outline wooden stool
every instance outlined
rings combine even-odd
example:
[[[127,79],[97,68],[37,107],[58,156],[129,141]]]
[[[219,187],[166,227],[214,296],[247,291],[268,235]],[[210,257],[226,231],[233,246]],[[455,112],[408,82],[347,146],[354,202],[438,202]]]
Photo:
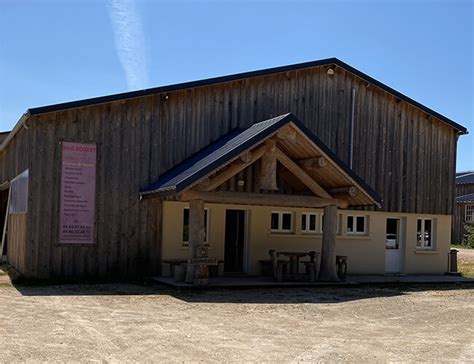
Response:
[[[282,260],[278,260],[278,253],[274,250],[272,249],[268,251],[271,258],[273,269],[273,274],[276,281],[281,282],[283,279],[283,275],[286,271],[286,267],[289,263],[289,261]]]
[[[346,275],[347,271],[347,261],[348,257],[346,256],[338,256],[340,255],[336,256],[336,260],[337,274],[340,280],[345,280]]]

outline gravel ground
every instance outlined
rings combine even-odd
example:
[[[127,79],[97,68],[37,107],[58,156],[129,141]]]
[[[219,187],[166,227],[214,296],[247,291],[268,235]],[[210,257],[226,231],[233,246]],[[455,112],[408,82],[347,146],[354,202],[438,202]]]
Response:
[[[373,361],[474,361],[474,286],[441,287],[419,286],[404,289],[367,287],[350,288],[280,289],[178,293],[155,287],[122,284],[41,286],[14,286],[0,283],[0,362],[36,361],[102,361],[125,362],[162,361],[264,361],[268,362],[313,361],[337,361],[344,360],[360,362]]]

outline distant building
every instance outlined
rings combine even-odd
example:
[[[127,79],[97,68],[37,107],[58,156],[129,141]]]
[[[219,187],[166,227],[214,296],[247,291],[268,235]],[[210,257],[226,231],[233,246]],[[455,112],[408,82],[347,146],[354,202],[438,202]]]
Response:
[[[452,229],[452,240],[453,244],[461,244],[465,230],[464,228],[466,223],[474,223],[474,171],[456,172],[455,187],[455,202]]]
[[[171,262],[188,261],[190,266],[211,258],[222,261],[218,273],[258,275],[270,249],[289,252],[319,251],[327,267],[335,264],[335,254],[348,257],[348,272],[358,274],[411,273],[440,274],[446,271],[451,232],[457,140],[466,128],[335,58],[29,109],[0,147],[0,206],[9,204],[4,233],[2,253],[11,265],[27,277],[120,278],[168,274]],[[323,248],[335,243],[335,250]]]

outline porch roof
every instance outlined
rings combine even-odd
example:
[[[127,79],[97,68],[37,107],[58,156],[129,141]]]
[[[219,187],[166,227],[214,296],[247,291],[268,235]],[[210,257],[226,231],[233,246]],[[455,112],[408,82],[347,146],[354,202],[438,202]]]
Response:
[[[169,170],[156,181],[140,191],[140,195],[157,195],[166,196],[180,193],[194,186],[201,180],[213,173],[224,168],[238,158],[243,153],[251,150],[273,136],[277,134],[279,130],[290,124],[301,136],[301,145],[297,146],[290,142],[285,143],[281,146],[284,151],[290,153],[299,158],[312,157],[315,153],[319,156],[323,156],[328,160],[330,173],[321,173],[312,177],[324,187],[331,188],[344,187],[349,185],[355,187],[361,192],[360,196],[352,198],[350,202],[350,206],[375,205],[380,206],[381,200],[380,196],[360,177],[346,165],[299,120],[291,112],[254,124],[246,129],[235,129]]]

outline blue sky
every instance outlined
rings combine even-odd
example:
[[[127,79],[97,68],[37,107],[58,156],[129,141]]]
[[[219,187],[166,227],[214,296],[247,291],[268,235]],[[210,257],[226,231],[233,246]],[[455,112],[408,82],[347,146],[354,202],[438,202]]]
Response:
[[[337,57],[414,99],[467,127],[473,134],[461,137],[458,146],[458,170],[474,169],[474,34],[474,0],[421,1],[247,1],[190,1],[142,1],[122,0],[94,1],[0,0],[0,130],[11,129],[23,112],[32,107],[162,85],[324,58]]]

